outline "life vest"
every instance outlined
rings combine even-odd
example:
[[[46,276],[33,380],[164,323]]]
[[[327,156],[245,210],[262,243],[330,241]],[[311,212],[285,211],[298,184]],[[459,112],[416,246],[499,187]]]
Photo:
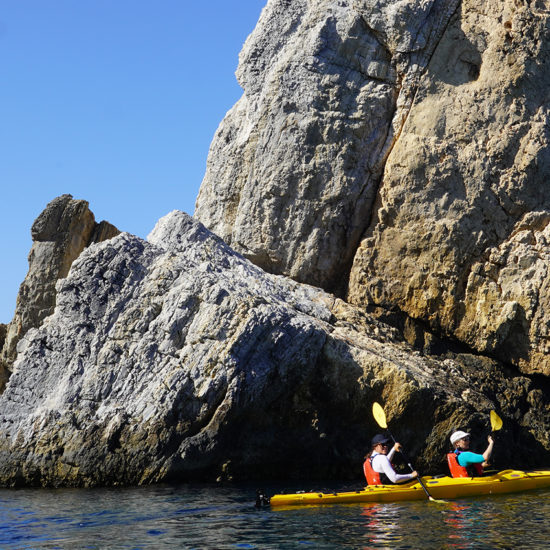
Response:
[[[375,457],[367,457],[363,465],[363,469],[366,480],[368,485],[386,485],[393,484],[389,479],[384,473],[380,473],[375,471],[372,466],[372,459]]]
[[[457,450],[458,451],[450,452],[447,455],[448,464],[452,478],[460,478],[482,476],[483,474],[483,468],[481,464],[473,464],[469,467],[464,467],[459,464],[458,459],[458,455],[462,452]]]

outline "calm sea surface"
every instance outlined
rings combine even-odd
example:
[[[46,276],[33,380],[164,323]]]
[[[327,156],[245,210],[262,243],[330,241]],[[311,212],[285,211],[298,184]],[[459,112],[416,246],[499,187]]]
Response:
[[[425,502],[337,505],[279,510],[255,507],[255,487],[233,486],[187,485],[116,489],[40,490],[0,490],[0,549],[148,549],[321,548],[440,548],[444,549],[489,548],[550,548],[550,490],[543,490],[507,496],[481,497],[439,504]],[[267,493],[280,492],[282,486],[266,487]],[[301,487],[287,486],[289,492]],[[359,488],[338,486],[348,490]],[[307,489],[324,488],[318,485]]]

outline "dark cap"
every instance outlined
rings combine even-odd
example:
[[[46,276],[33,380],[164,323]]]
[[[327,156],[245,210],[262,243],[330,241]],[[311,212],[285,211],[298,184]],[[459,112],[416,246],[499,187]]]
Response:
[[[374,446],[379,444],[390,443],[390,439],[386,436],[382,434],[378,434],[373,437],[371,441],[371,444],[374,448]]]

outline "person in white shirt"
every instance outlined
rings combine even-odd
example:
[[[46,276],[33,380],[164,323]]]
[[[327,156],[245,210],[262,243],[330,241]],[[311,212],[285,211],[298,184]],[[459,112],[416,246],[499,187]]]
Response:
[[[378,434],[371,440],[371,452],[365,457],[364,470],[365,476],[369,485],[377,485],[396,484],[411,480],[417,477],[418,473],[415,471],[409,474],[400,474],[396,473],[391,463],[391,461],[395,453],[401,451],[401,446],[397,441],[389,451],[391,440],[382,434]]]

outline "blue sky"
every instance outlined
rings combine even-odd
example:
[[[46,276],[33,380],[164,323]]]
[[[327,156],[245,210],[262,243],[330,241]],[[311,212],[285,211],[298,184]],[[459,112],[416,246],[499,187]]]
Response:
[[[221,119],[243,93],[234,77],[240,49],[254,27],[267,0],[211,0],[204,2],[181,0],[3,0],[0,15],[0,208],[0,251],[2,259],[0,274],[0,322],[8,323],[13,315],[18,288],[28,270],[27,257],[31,244],[30,227],[49,201],[65,192],[88,201],[97,221],[107,220],[119,228],[145,238],[159,218],[175,208],[193,214],[194,204],[204,172],[209,145]]]

